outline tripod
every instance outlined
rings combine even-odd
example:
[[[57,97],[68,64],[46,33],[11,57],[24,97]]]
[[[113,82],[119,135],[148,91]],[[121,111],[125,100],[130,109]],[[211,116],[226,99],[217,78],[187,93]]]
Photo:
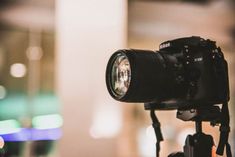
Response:
[[[213,137],[202,132],[202,123],[203,121],[207,121],[211,122],[212,125],[217,124],[220,116],[220,112],[218,107],[213,107],[211,108],[205,108],[194,110],[190,110],[178,111],[177,114],[177,118],[178,118],[185,121],[195,121],[195,125],[196,133],[193,135],[188,135],[185,141],[184,152],[179,152],[170,154],[168,157],[212,157],[212,150],[214,146],[214,144]]]
[[[167,157],[211,157],[216,156],[216,152],[214,151],[213,150],[214,144],[213,137],[202,132],[202,122],[210,122],[212,126],[215,126],[216,124],[223,123],[223,113],[225,113],[221,111],[220,107],[216,106],[212,106],[208,107],[204,107],[195,109],[185,110],[178,110],[177,113],[177,118],[184,121],[193,121],[195,122],[195,126],[196,132],[194,135],[188,135],[185,141],[184,149],[182,150],[185,152],[180,152],[172,153]],[[160,123],[157,118],[155,114],[154,109],[150,109],[151,117],[151,118],[153,122],[153,128],[154,128],[157,139],[156,148],[156,157],[159,157],[160,147],[160,142],[164,140],[163,139],[160,127]],[[226,144],[226,148],[227,156],[229,157],[233,156],[231,154],[230,146],[227,141],[228,139],[228,135],[223,133],[223,129],[220,128],[221,133],[222,132],[219,145],[217,150],[217,154],[223,154],[224,147]],[[228,131],[226,125],[225,128],[225,133],[229,132]]]

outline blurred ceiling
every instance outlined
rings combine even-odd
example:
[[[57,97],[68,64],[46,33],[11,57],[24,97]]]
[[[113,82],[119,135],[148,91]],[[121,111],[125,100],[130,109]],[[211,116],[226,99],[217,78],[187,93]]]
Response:
[[[41,6],[54,7],[55,5],[55,0],[0,0],[0,6],[1,8],[6,7],[8,7],[12,5],[20,4],[24,3],[31,4],[37,6]]]
[[[234,12],[234,8],[226,1],[214,1],[206,5],[197,5],[193,3],[175,2],[155,2],[151,1],[145,2],[141,1],[129,2],[129,23],[128,27],[129,31],[129,47],[145,48],[140,45],[146,45],[153,48],[153,43],[154,41],[155,48],[161,41],[187,36],[201,36],[205,38],[209,38],[217,41],[221,44],[226,45],[227,47],[231,46],[233,33],[231,33],[234,27],[235,23]]]
[[[215,1],[217,0],[128,0],[133,2],[134,1],[140,1],[145,2],[149,1],[156,2],[185,2],[198,3],[205,4],[209,2]]]
[[[0,11],[0,21],[11,25],[21,27],[27,29],[51,30],[55,29],[54,28],[54,19],[55,5],[55,1],[53,0],[8,0],[10,1],[5,0],[1,0],[0,3],[1,6]]]

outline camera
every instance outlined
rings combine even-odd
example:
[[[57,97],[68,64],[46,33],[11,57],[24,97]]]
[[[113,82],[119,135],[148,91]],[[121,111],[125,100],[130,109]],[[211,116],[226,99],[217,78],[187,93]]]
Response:
[[[144,106],[146,110],[150,110],[150,115],[153,123],[152,124],[157,139],[156,146],[156,157],[159,157],[160,147],[160,142],[164,140],[161,131],[160,123],[155,113],[155,110],[168,110],[177,109],[177,118],[186,121],[195,121],[196,134],[192,135],[188,135],[185,141],[184,151],[170,154],[168,157],[202,157],[217,156],[213,150],[214,144],[212,135],[203,134],[202,127],[202,122],[210,122],[213,127],[220,123],[220,137],[217,149],[216,154],[223,155],[225,146],[227,157],[232,157],[230,146],[228,142],[230,128],[229,123],[230,123],[228,103],[229,99],[229,89],[228,66],[220,47],[216,47],[216,42],[206,39],[194,36],[191,37],[181,38],[164,42],[160,46],[159,51],[129,49],[119,50],[114,53],[109,60],[106,70],[106,82],[107,88],[111,96],[118,101],[129,102],[145,102]],[[223,104],[221,108],[219,104]]]
[[[159,51],[130,49],[125,49],[116,51],[109,60],[106,70],[106,82],[107,88],[111,96],[118,101],[127,102],[144,102],[146,110],[151,108],[164,110],[175,109],[185,109],[196,108],[204,106],[212,106],[216,104],[221,104],[229,101],[228,66],[220,47],[217,47],[215,42],[208,39],[207,40],[200,37],[193,36],[191,37],[181,38],[164,42],[160,46]]]

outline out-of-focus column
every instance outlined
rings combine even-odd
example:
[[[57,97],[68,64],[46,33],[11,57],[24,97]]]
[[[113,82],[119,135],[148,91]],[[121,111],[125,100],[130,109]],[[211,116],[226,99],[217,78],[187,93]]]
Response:
[[[118,120],[102,117],[102,112],[108,111],[108,113],[121,110],[116,103],[108,94],[105,85],[105,70],[107,62],[111,54],[116,50],[125,47],[126,43],[126,28],[127,6],[126,0],[90,0],[86,1],[80,0],[57,0],[56,8],[57,24],[56,52],[57,58],[57,90],[63,105],[63,114],[64,120],[63,137],[60,143],[60,147],[59,152],[60,156],[65,157],[113,157],[117,156],[116,139],[114,132],[110,126],[110,121],[114,121],[111,124],[115,126],[120,125],[120,119]],[[121,112],[111,115],[118,117]],[[98,133],[91,132],[98,130]],[[96,124],[96,119],[100,119]],[[93,116],[98,114],[97,118]],[[93,133],[95,134],[92,138]]]

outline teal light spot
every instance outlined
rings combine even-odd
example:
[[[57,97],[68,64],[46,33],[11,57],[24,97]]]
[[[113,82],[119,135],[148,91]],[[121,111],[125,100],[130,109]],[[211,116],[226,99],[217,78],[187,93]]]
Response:
[[[63,118],[58,114],[53,114],[49,115],[43,115],[34,117],[32,120],[33,127],[37,129],[47,129],[58,128],[62,126],[63,124]]]
[[[19,132],[21,129],[20,130],[20,126],[19,122],[13,119],[8,120],[0,121],[0,132],[1,136],[3,134],[7,134]]]

